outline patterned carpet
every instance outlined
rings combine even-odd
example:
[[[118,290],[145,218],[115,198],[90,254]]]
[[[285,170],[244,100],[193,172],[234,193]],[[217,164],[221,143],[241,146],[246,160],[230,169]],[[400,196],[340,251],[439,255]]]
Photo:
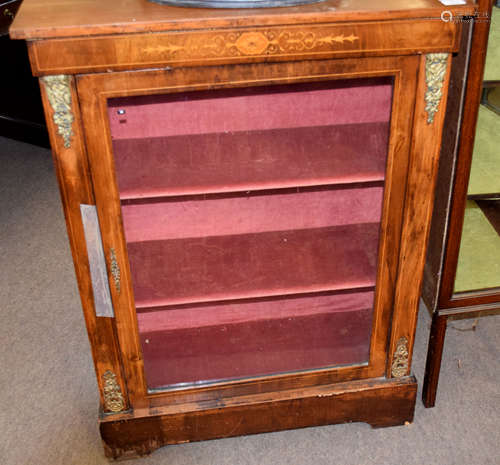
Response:
[[[96,423],[98,398],[92,362],[81,309],[50,152],[34,146],[0,138],[0,255],[3,261],[0,270],[0,341],[3,349],[0,376],[0,465],[106,465]],[[147,458],[131,462],[140,465],[166,464],[171,465],[366,465],[496,465],[498,461],[500,398],[500,318],[492,316],[480,319],[474,331],[469,331],[472,321],[451,322],[448,330],[436,408],[426,410],[418,397],[414,423],[408,426],[374,429],[365,424],[337,425],[164,447]],[[429,323],[428,311],[420,310],[412,370],[420,382],[423,378]]]

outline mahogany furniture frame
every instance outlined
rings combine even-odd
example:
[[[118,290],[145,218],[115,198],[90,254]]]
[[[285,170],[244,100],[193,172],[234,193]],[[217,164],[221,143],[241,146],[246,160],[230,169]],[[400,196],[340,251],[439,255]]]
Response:
[[[463,38],[461,55],[453,72],[457,83],[454,101],[450,99],[448,109],[450,137],[443,142],[442,164],[438,178],[441,187],[438,191],[432,225],[423,290],[423,297],[428,307],[433,313],[422,396],[425,407],[433,407],[435,403],[447,323],[449,316],[458,316],[471,317],[500,308],[500,291],[496,289],[485,291],[477,291],[454,293],[454,286],[463,226],[477,121],[483,85],[483,78],[493,1],[489,0],[479,0],[478,5],[478,16],[471,21],[471,26]]]
[[[390,0],[354,0],[346,4],[336,0],[290,9],[254,10],[202,10],[165,7],[146,2],[60,0],[53,6],[50,1],[25,0],[10,32],[13,38],[28,39],[33,74],[40,77],[42,94],[81,298],[95,365],[101,404],[100,428],[106,454],[112,458],[145,455],[161,445],[349,421],[363,421],[375,426],[401,425],[413,419],[417,383],[410,371],[419,296],[429,229],[448,86],[451,54],[458,51],[461,21],[441,21],[442,6],[435,0],[410,1]],[[148,391],[146,384],[114,167],[106,108],[107,98],[195,90],[379,76],[391,76],[394,87],[370,354],[368,364],[268,376],[166,391]],[[112,315],[97,314],[80,205],[96,205],[107,262],[106,272],[113,306]],[[455,17],[475,14],[473,3],[453,9]],[[217,43],[225,46],[204,48]]]

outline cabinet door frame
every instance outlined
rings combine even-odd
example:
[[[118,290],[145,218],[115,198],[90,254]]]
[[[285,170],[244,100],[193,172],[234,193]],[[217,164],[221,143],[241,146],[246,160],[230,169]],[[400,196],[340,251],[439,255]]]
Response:
[[[425,56],[398,56],[305,61],[282,63],[263,63],[152,70],[76,76],[76,81],[93,188],[105,252],[116,324],[116,339],[121,355],[129,405],[135,410],[167,405],[218,399],[225,397],[368,378],[391,377],[392,356],[400,340],[406,340],[406,368],[401,376],[409,374],[425,246],[429,225],[443,111],[438,113],[433,123],[429,124],[425,110]],[[175,390],[148,392],[145,376],[119,199],[107,110],[107,98],[222,88],[392,75],[394,80],[392,109],[379,252],[369,364],[350,367],[341,367],[253,378]],[[112,248],[121,274],[119,290],[114,286],[110,258]],[[443,100],[446,100],[447,72],[443,85]]]

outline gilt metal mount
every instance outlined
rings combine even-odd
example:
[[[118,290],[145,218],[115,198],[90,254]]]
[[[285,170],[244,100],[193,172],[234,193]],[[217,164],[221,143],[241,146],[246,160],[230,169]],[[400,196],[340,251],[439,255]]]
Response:
[[[113,412],[119,412],[124,410],[125,404],[121,390],[116,378],[116,375],[112,371],[108,370],[102,375],[103,381],[103,388],[104,406],[106,410]]]
[[[116,255],[114,248],[111,248],[110,251],[111,274],[112,274],[114,281],[115,287],[118,293],[120,292],[121,288],[121,274]]]
[[[434,122],[434,117],[439,108],[443,93],[443,84],[447,69],[448,57],[448,53],[432,53],[426,55],[425,72],[426,82],[427,88],[425,94],[425,110],[427,113],[427,123],[430,124]]]
[[[407,374],[409,365],[409,359],[408,340],[406,337],[402,337],[397,341],[391,368],[391,372],[392,376],[397,378],[405,376]]]
[[[71,138],[73,134],[72,125],[74,120],[74,116],[72,110],[72,104],[70,84],[70,76],[66,75],[52,75],[41,78],[44,84],[49,102],[53,111],[53,120],[58,129],[58,132],[63,139],[65,148],[71,148]]]

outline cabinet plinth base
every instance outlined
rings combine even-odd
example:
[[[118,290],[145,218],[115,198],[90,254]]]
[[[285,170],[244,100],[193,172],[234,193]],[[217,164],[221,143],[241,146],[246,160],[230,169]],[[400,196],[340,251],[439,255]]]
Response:
[[[374,427],[397,426],[413,420],[417,388],[416,377],[409,376],[397,379],[378,379],[309,387],[295,390],[252,395],[205,403],[190,404],[191,409],[183,405],[155,409],[143,416],[134,413],[129,416],[108,416],[100,420],[100,430],[106,455],[110,459],[123,459],[144,456],[165,445],[298,428],[348,422],[365,422]]]

